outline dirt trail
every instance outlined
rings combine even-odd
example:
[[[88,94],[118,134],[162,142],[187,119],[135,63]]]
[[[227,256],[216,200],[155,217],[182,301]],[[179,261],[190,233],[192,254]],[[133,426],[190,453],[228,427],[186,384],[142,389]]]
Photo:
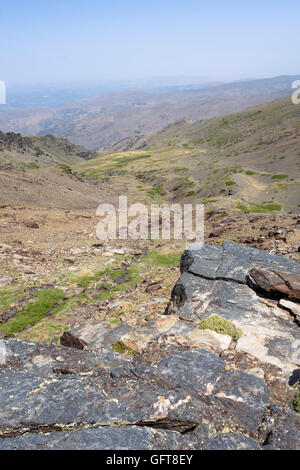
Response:
[[[261,195],[263,194],[265,200],[267,193],[268,185],[258,180],[254,177],[249,175],[244,174],[240,174],[237,178],[241,188],[240,193],[240,197],[241,197],[249,201],[256,202],[261,202]]]

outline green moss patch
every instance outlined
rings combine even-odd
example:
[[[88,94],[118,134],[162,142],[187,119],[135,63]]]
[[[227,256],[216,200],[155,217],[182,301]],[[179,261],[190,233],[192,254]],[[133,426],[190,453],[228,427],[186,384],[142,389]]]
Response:
[[[138,283],[141,279],[140,274],[142,271],[138,265],[134,265],[128,269],[126,274],[127,279],[124,283],[114,286],[110,289],[102,293],[98,296],[98,300],[104,300],[110,297],[112,297],[119,292],[121,292],[133,286]],[[116,271],[111,274],[111,276],[113,280],[118,279],[116,278],[124,272],[121,269],[120,271]]]
[[[203,199],[202,202],[203,205],[206,205],[212,203],[218,202],[218,200],[216,199]]]
[[[18,334],[18,338],[31,341],[35,341],[49,344],[53,341],[59,339],[65,330],[69,328],[70,324],[69,319],[73,314],[73,308],[81,301],[86,300],[86,297],[83,293],[66,300],[50,313],[52,314],[44,317],[33,326],[25,330]]]
[[[120,270],[117,270],[111,273],[110,275],[111,279],[115,281],[117,279],[123,274],[124,274],[124,271],[122,269],[118,269]]]
[[[206,319],[201,321],[200,325],[200,329],[204,330],[209,329],[217,332],[218,333],[223,334],[230,335],[233,339],[238,340],[243,334],[242,330],[237,327],[230,321],[218,315],[213,315]]]
[[[181,253],[174,252],[170,253],[160,253],[156,251],[152,251],[142,258],[141,259],[141,263],[143,263],[149,265],[161,266],[170,267],[178,266],[180,261]]]

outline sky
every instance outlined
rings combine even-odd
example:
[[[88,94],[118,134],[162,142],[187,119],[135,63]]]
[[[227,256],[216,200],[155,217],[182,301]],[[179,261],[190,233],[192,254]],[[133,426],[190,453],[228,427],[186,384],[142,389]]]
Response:
[[[210,80],[221,81],[296,74],[300,73],[299,22],[299,2],[294,0],[140,0],[0,0],[0,79],[9,84],[26,84],[121,80],[152,77],[195,76]]]

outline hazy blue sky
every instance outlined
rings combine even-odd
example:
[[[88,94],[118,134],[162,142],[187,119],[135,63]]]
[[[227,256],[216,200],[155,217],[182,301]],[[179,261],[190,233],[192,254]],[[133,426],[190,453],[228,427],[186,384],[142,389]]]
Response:
[[[300,6],[297,0],[109,0],[0,0],[0,78],[8,83],[31,83],[97,80],[115,78],[123,79],[141,77],[184,75],[195,75],[216,80],[226,80],[254,77],[264,77],[285,74],[295,74],[300,72],[299,23]]]

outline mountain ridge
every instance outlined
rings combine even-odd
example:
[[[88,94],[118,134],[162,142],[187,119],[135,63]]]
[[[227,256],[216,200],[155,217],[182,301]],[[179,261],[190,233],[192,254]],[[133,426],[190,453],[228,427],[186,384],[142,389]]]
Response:
[[[4,109],[0,111],[0,130],[19,132],[25,134],[44,135],[50,133],[58,137],[68,138],[72,143],[82,145],[91,150],[106,146],[129,136],[137,136],[158,130],[175,121],[185,118],[196,120],[212,118],[224,114],[240,111],[245,108],[288,96],[292,92],[291,87],[294,80],[299,79],[300,75],[253,80],[235,82],[196,89],[178,91],[166,93],[157,93],[138,90],[125,92],[110,93],[97,97],[80,100],[60,109],[52,108],[40,108],[21,110]]]

